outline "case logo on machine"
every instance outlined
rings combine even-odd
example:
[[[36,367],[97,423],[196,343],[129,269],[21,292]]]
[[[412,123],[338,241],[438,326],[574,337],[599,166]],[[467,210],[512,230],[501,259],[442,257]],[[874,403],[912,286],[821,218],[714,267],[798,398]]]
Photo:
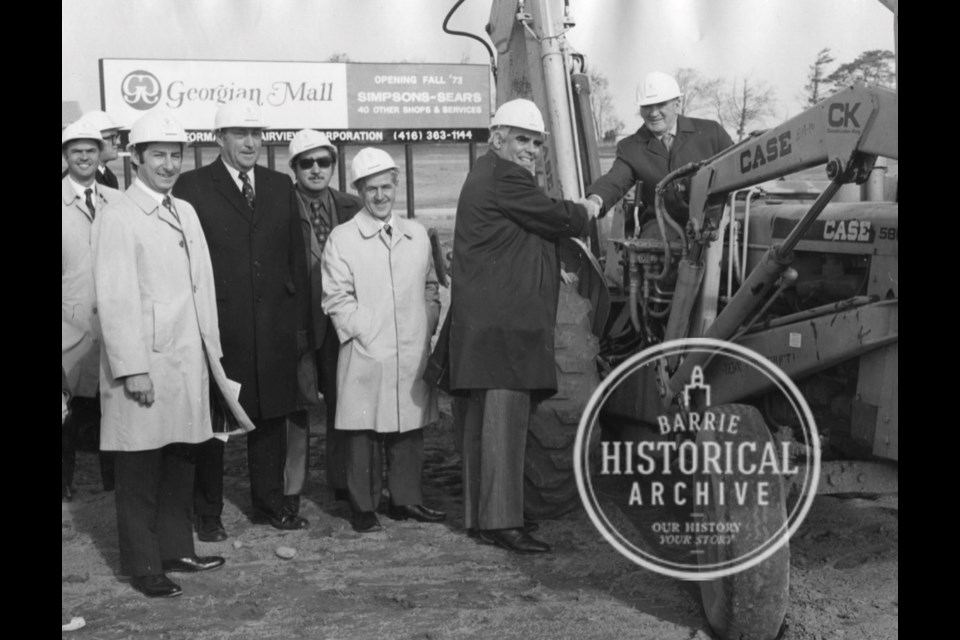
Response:
[[[139,110],[148,110],[156,106],[161,97],[161,86],[156,76],[146,70],[136,70],[128,73],[121,84],[121,91],[124,101],[133,108]]]

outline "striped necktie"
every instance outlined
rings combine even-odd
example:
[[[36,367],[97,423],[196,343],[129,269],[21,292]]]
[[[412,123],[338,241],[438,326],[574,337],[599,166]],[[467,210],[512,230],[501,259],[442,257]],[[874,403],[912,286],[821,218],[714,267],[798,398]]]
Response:
[[[93,201],[93,188],[86,188],[84,192],[85,194],[85,204],[90,214],[91,219],[95,219],[96,210]]]

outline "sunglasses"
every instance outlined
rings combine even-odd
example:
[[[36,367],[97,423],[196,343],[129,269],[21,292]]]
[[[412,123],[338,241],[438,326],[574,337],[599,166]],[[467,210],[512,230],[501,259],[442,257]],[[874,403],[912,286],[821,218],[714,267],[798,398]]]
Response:
[[[322,157],[320,158],[305,158],[297,160],[296,163],[297,167],[302,170],[307,170],[311,168],[316,164],[319,168],[323,169],[330,168],[334,163],[333,158],[327,157]]]

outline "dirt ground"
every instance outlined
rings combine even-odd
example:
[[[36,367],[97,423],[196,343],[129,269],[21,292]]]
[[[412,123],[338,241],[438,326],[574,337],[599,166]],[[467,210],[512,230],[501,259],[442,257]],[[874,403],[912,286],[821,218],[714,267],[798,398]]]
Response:
[[[383,514],[384,531],[363,536],[351,531],[348,505],[332,501],[321,468],[323,438],[319,412],[313,413],[311,475],[303,509],[312,526],[305,531],[285,532],[250,524],[244,438],[234,438],[227,444],[225,525],[231,537],[222,543],[197,543],[197,553],[226,556],[226,567],[207,574],[174,576],[184,589],[183,597],[161,601],[145,599],[119,575],[113,494],[101,491],[95,454],[79,454],[75,501],[62,504],[62,623],[81,615],[87,626],[61,635],[65,638],[140,639],[425,639],[598,639],[705,640],[712,637],[701,612],[696,585],[662,577],[635,566],[607,545],[582,512],[542,524],[539,536],[554,545],[554,554],[534,557],[516,555],[468,539],[462,527],[460,464],[450,434],[449,402],[444,402],[442,422],[426,428],[425,503],[447,510],[450,519],[442,525],[392,521]],[[791,547],[791,601],[782,638],[789,640],[846,639],[881,640],[898,638],[898,496],[863,498],[819,497]],[[274,553],[279,546],[293,547],[297,556],[285,561]]]

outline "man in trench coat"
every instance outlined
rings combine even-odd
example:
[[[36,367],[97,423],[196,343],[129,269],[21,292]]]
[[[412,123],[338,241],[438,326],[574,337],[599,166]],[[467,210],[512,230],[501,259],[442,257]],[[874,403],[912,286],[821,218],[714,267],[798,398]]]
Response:
[[[193,204],[208,241],[217,289],[217,302],[224,354],[223,365],[228,376],[241,384],[240,403],[258,428],[247,436],[248,463],[254,523],[267,523],[281,530],[301,529],[309,525],[304,518],[283,510],[283,491],[287,416],[298,409],[298,357],[312,348],[308,332],[309,292],[298,208],[289,177],[257,165],[265,125],[259,106],[247,100],[223,104],[216,114],[214,129],[222,155],[210,164],[184,174],[177,183],[174,194]],[[223,503],[223,442],[215,438],[204,445],[198,458],[194,508],[199,539],[216,542],[227,537],[221,518]]]
[[[61,484],[63,501],[72,500],[76,452],[84,433],[99,432],[100,404],[98,396],[99,376],[100,339],[95,304],[91,246],[91,228],[98,212],[120,197],[120,192],[98,183],[96,179],[103,142],[99,128],[83,119],[65,128],[62,134],[62,153],[67,166],[61,185],[62,207],[61,281],[62,285],[62,366],[71,396],[70,404],[71,418],[63,425],[61,437]],[[113,489],[113,469],[110,454],[100,451],[101,476],[105,490]]]
[[[413,519],[423,522],[441,522],[447,514],[423,506],[421,482],[423,455],[423,426],[437,418],[436,391],[422,380],[431,338],[438,323],[440,308],[438,286],[427,233],[418,223],[392,215],[399,169],[387,152],[367,147],[356,155],[352,164],[353,183],[365,204],[356,217],[332,230],[322,257],[323,308],[332,320],[341,343],[338,365],[336,429],[344,433],[347,453],[347,489],[353,512],[353,528],[361,533],[381,529],[375,513],[380,500],[382,465],[381,443],[388,461],[387,485],[391,496],[389,514],[394,519]]]
[[[94,274],[103,339],[100,373],[102,405],[101,446],[115,452],[117,523],[120,553],[120,572],[131,577],[133,586],[150,598],[180,595],[182,589],[165,575],[169,572],[198,572],[219,568],[225,560],[218,556],[199,557],[195,554],[191,523],[194,448],[213,437],[211,410],[211,382],[243,428],[253,428],[234,397],[220,363],[221,355],[213,273],[203,232],[192,206],[168,195],[179,174],[187,135],[170,115],[158,110],[141,118],[132,126],[130,150],[137,167],[137,181],[99,215],[94,224]]]
[[[289,146],[290,164],[293,173],[310,281],[311,327],[316,352],[306,355],[315,359],[319,385],[326,409],[325,462],[327,484],[337,500],[346,500],[346,454],[342,433],[335,430],[336,400],[336,378],[339,341],[331,321],[322,309],[322,281],[321,256],[328,237],[333,228],[351,219],[363,206],[362,200],[356,196],[336,190],[329,184],[336,172],[337,149],[323,133],[308,128],[296,133]],[[306,410],[292,415],[287,428],[284,498],[285,508],[292,513],[299,512],[299,497],[305,481],[308,465],[309,415]]]
[[[520,99],[503,104],[492,118],[490,151],[476,162],[462,188],[456,215],[452,272],[450,354],[450,389],[470,394],[463,423],[463,474],[465,526],[483,539],[520,554],[549,552],[550,546],[532,537],[523,525],[523,462],[531,403],[556,393],[557,384],[553,349],[560,278],[556,240],[585,234],[590,217],[598,213],[597,205],[552,199],[535,183],[534,176],[545,133],[542,115],[531,101]]]

